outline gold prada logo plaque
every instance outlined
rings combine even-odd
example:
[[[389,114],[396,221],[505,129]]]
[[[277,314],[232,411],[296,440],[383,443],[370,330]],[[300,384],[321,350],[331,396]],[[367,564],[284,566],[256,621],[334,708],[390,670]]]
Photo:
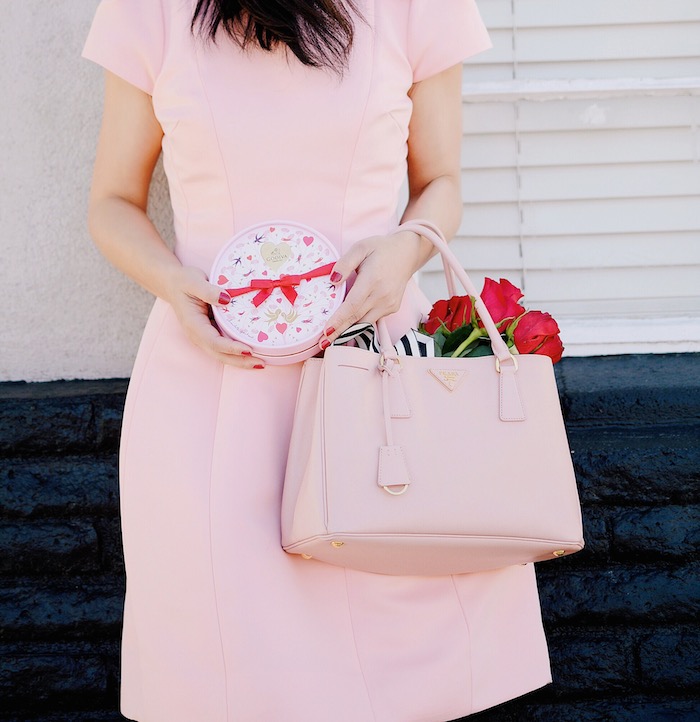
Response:
[[[455,390],[461,381],[465,374],[465,371],[450,369],[429,369],[429,372],[446,388],[450,391]]]

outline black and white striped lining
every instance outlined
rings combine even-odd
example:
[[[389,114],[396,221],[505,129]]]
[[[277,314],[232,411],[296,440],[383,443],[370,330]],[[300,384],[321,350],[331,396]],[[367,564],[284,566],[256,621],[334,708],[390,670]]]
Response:
[[[412,356],[435,357],[434,342],[432,338],[414,329],[410,329],[407,334],[400,338],[394,347],[398,356]],[[375,330],[373,325],[368,323],[358,323],[348,328],[334,341],[334,345],[342,345],[353,339],[357,347],[379,353],[379,348],[375,338]]]

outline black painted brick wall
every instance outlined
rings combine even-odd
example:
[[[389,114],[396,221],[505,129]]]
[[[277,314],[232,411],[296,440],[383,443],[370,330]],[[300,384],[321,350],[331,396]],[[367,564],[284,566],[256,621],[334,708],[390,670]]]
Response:
[[[553,665],[554,684],[470,718],[478,722],[692,722],[700,721],[700,562],[700,354],[567,358],[555,367],[583,503],[587,548],[575,556],[538,565],[539,586]],[[118,515],[117,448],[125,380],[36,384],[0,383],[0,718],[4,722],[114,722],[118,719],[119,645],[124,578]]]

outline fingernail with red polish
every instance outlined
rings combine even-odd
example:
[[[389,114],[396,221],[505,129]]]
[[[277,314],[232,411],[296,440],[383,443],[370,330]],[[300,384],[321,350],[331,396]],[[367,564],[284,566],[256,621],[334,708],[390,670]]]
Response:
[[[219,304],[223,305],[227,305],[230,303],[231,299],[230,295],[225,291],[221,291],[218,300]]]
[[[342,276],[339,272],[334,272],[330,277],[330,281],[333,283],[337,283],[342,280]]]
[[[265,368],[264,365],[258,364],[254,366],[254,369],[263,369]]]
[[[249,351],[242,351],[241,354],[246,356],[250,356],[253,354]]]
[[[327,339],[323,339],[322,341],[321,339],[320,346],[321,350],[325,350],[330,344],[331,342]]]
[[[325,335],[328,336],[332,335],[335,331],[336,330],[332,327],[328,327],[324,332]]]

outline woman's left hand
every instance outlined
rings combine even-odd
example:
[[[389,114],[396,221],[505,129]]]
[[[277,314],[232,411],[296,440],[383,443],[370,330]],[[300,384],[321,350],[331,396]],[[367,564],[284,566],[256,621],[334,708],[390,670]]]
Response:
[[[407,231],[385,236],[374,236],[358,241],[336,262],[330,279],[336,285],[347,279],[353,270],[357,270],[357,276],[343,303],[327,323],[325,333],[318,344],[324,350],[342,332],[355,323],[363,321],[372,323],[383,317],[399,310],[407,283],[418,267],[419,236],[415,233]]]

